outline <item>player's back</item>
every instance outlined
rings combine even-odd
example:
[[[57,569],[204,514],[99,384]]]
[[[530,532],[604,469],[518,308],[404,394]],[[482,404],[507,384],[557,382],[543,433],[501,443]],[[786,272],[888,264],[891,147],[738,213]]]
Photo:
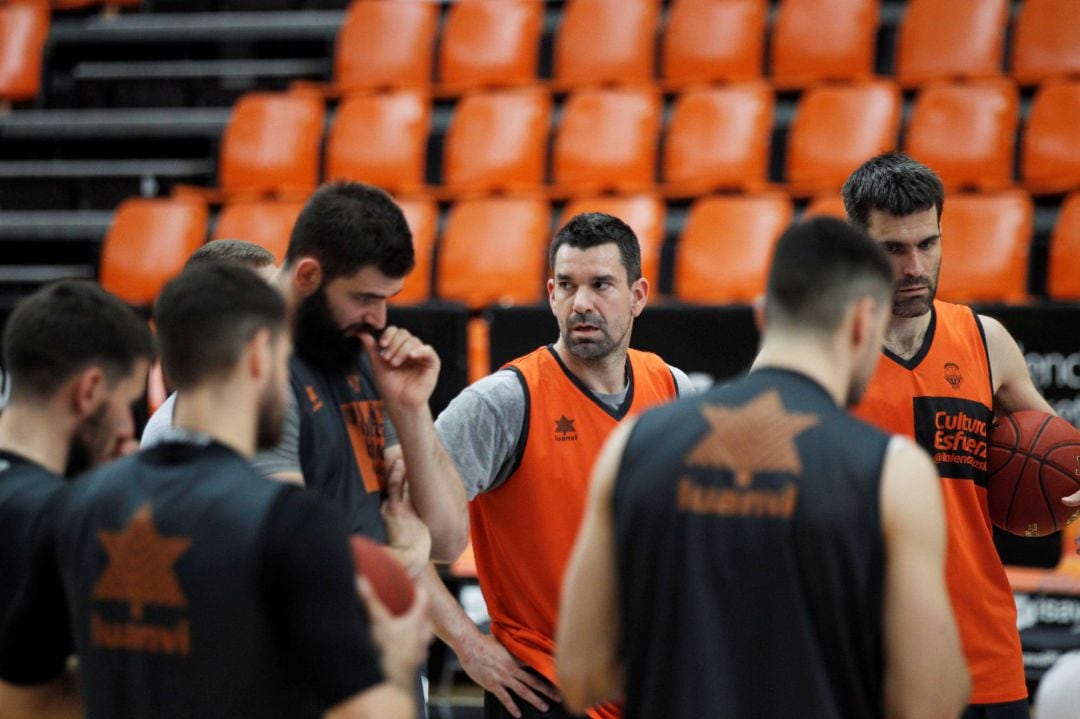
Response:
[[[281,618],[267,598],[264,553],[270,516],[287,493],[300,490],[259,478],[245,459],[220,444],[166,442],[89,474],[72,486],[59,513],[57,551],[76,644],[88,717],[204,717],[319,716],[313,697],[282,648]]]
[[[822,387],[799,373],[764,368],[735,383],[646,413],[631,433],[615,485],[614,510],[621,593],[627,717],[751,716],[756,717],[870,717],[882,714],[882,610],[884,555],[879,496],[880,477],[888,436],[841,411]]]

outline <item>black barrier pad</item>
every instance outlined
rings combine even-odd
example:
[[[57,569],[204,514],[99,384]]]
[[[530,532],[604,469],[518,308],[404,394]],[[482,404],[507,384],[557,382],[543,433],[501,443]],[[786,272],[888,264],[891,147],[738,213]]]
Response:
[[[434,348],[441,361],[441,368],[438,382],[429,402],[433,415],[437,416],[448,403],[468,385],[467,325],[469,317],[467,309],[462,305],[451,303],[428,303],[414,306],[390,306],[388,314],[388,322],[406,329]]]

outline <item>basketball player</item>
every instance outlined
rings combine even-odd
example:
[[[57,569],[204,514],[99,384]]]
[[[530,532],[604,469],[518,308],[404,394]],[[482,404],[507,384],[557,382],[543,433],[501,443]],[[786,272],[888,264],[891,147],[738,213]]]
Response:
[[[244,241],[224,239],[210,242],[202,246],[191,255],[185,264],[184,269],[219,262],[230,263],[249,268],[269,283],[277,272],[273,255],[266,249],[256,244]],[[140,445],[146,447],[156,444],[171,426],[176,397],[175,393],[169,395],[149,419],[143,430]],[[152,378],[157,377],[160,381],[160,366],[156,366],[151,374]]]
[[[350,529],[386,543],[391,529],[390,547],[415,576],[427,566],[429,559],[448,562],[458,557],[468,542],[468,519],[464,492],[456,471],[435,432],[428,400],[436,384],[440,363],[435,351],[402,328],[386,327],[387,300],[399,291],[414,262],[411,234],[402,212],[387,194],[376,188],[355,183],[332,183],[316,191],[298,217],[276,284],[299,304],[290,368],[293,401],[288,405],[283,440],[270,452],[255,459],[260,474],[279,480],[300,482],[320,493],[345,512]],[[403,473],[407,467],[408,493],[422,524],[409,512],[380,512],[381,492],[387,476]]]
[[[155,310],[165,369],[183,396],[168,436],[155,447],[90,473],[71,486],[58,510],[52,537],[54,563],[63,589],[42,582],[40,595],[26,599],[0,662],[6,677],[33,685],[58,674],[73,638],[79,654],[80,682],[89,717],[320,717],[412,717],[416,711],[406,686],[426,643],[426,600],[422,599],[396,624],[399,655],[389,655],[398,665],[381,668],[356,591],[345,525],[339,513],[315,493],[258,477],[249,461],[256,449],[276,443],[283,420],[290,346],[284,298],[249,270],[221,264],[187,270],[163,289]],[[54,600],[66,595],[73,636],[65,637],[50,623],[63,613]]]
[[[10,317],[3,335],[3,360],[13,384],[9,405],[0,417],[0,585],[0,630],[4,626],[32,562],[33,554],[50,522],[54,505],[65,484],[63,478],[117,457],[134,437],[133,403],[143,393],[148,365],[154,354],[152,338],[146,324],[118,299],[91,282],[62,281],[43,288],[20,302]],[[4,684],[1,695],[33,707],[37,695]]]
[[[635,424],[626,423],[610,438],[595,469],[587,515],[567,573],[557,639],[558,670],[567,704],[574,711],[623,693],[627,718],[786,717],[906,717],[954,719],[966,700],[968,682],[943,581],[944,519],[936,475],[928,456],[907,439],[891,437],[851,417],[842,407],[855,401],[874,369],[888,311],[892,272],[885,257],[863,234],[832,218],[820,218],[792,226],[779,240],[768,279],[762,348],[747,378],[645,413]]]
[[[561,581],[584,507],[588,474],[603,441],[622,419],[691,389],[687,377],[655,355],[628,349],[633,321],[645,307],[650,286],[641,273],[640,247],[634,233],[621,219],[592,212],[572,218],[555,236],[549,250],[553,277],[548,280],[549,303],[560,327],[557,341],[509,363],[505,368],[469,387],[441,413],[435,426],[455,461],[469,496],[479,581],[490,612],[493,638],[480,633],[435,576],[428,575],[437,632],[455,650],[470,676],[485,688],[485,716],[568,716],[554,689],[554,631]],[[618,716],[613,706],[593,710],[594,717]]]
[[[856,414],[885,430],[913,437],[933,457],[942,478],[948,529],[947,582],[974,688],[965,718],[1009,719],[1027,717],[1029,712],[1014,598],[994,545],[987,505],[986,472],[988,430],[994,415],[1026,410],[1053,411],[1031,383],[1024,357],[1013,339],[999,321],[975,313],[968,307],[935,300],[944,242],[939,223],[945,192],[935,172],[901,153],[875,156],[853,172],[842,189],[849,222],[865,230],[887,253],[895,275],[891,317],[886,333],[882,361]]]

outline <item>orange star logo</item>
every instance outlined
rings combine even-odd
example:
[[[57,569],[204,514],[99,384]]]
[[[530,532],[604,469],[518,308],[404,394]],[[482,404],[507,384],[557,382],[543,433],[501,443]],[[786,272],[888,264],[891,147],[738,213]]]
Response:
[[[802,473],[802,463],[794,440],[796,436],[820,423],[819,417],[814,414],[786,412],[777,390],[771,390],[736,408],[720,405],[702,404],[700,410],[712,429],[692,450],[684,460],[688,466],[734,471],[736,486],[744,488],[749,486],[755,473],[766,471],[780,471],[798,474]]]
[[[186,609],[187,603],[173,569],[173,564],[190,547],[191,539],[160,536],[154,523],[150,505],[144,504],[135,511],[123,532],[99,531],[98,537],[109,557],[109,564],[93,590],[92,599],[129,602],[134,620],[142,620],[145,604]]]

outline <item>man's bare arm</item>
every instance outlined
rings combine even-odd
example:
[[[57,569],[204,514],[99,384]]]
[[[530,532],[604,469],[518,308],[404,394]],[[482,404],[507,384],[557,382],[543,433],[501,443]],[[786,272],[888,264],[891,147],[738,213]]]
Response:
[[[6,719],[78,719],[84,716],[83,703],[73,675],[66,674],[50,682],[32,687],[17,686],[0,680],[0,715]]]

